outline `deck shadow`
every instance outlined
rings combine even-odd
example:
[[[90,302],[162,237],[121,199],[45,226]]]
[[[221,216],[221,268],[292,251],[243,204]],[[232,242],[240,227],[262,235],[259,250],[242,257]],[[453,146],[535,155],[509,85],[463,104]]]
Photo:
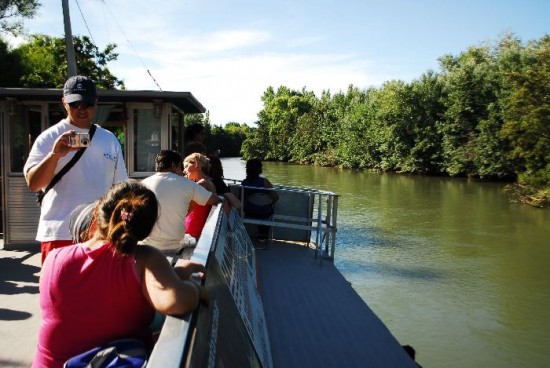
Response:
[[[12,321],[23,320],[28,319],[32,317],[32,314],[28,312],[12,310],[10,309],[0,308],[0,320],[5,321]]]
[[[38,287],[40,267],[24,263],[24,261],[36,254],[25,252],[26,254],[21,257],[0,257],[0,295],[31,294],[39,294],[39,289]],[[19,285],[22,283],[30,283],[35,285]]]

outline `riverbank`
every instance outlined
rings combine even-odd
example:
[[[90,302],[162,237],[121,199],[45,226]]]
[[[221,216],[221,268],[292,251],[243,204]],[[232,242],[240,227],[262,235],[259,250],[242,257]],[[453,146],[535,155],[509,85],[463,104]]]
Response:
[[[540,208],[550,208],[550,189],[538,189],[533,187],[518,183],[514,183],[506,186],[504,190],[510,197],[511,201],[518,203],[530,205],[530,206]]]

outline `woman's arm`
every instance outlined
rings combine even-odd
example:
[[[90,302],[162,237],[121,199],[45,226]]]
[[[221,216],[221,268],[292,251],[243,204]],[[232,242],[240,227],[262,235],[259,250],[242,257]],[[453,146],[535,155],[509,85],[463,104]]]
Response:
[[[190,280],[181,280],[177,273],[173,270],[165,256],[158,250],[149,246],[141,245],[136,253],[136,258],[138,265],[138,269],[142,268],[143,291],[145,296],[156,310],[162,314],[177,315],[185,314],[197,308],[200,300],[208,301],[208,296],[204,287]]]
[[[223,194],[224,196],[233,208],[240,209],[241,207],[241,203],[237,197],[231,192],[227,192]]]

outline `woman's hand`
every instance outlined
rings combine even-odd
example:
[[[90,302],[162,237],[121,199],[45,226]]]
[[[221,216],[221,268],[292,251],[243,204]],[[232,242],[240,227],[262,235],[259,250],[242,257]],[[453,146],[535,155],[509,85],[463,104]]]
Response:
[[[201,264],[193,262],[187,260],[179,259],[174,266],[174,270],[179,277],[183,280],[189,280],[193,274],[196,274],[199,279],[204,279],[206,271],[205,267]]]

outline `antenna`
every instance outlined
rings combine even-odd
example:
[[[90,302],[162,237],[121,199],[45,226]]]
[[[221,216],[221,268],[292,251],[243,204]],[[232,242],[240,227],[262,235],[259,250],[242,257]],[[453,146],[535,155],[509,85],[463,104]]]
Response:
[[[145,69],[155,84],[162,93],[163,90],[159,84],[153,76],[149,69],[147,67],[137,51],[129,40],[124,31],[111,11],[107,6],[106,1],[102,0],[102,2],[107,9],[109,13],[113,19],[115,23],[126,40],[126,41],[130,46],[140,61],[142,65]]]
[[[88,32],[93,43],[97,45],[93,37],[90,29],[88,26],[86,19],[83,14],[82,10],[79,4],[78,0],[75,0],[75,1],[80,13],[85,26],[88,31]]]

